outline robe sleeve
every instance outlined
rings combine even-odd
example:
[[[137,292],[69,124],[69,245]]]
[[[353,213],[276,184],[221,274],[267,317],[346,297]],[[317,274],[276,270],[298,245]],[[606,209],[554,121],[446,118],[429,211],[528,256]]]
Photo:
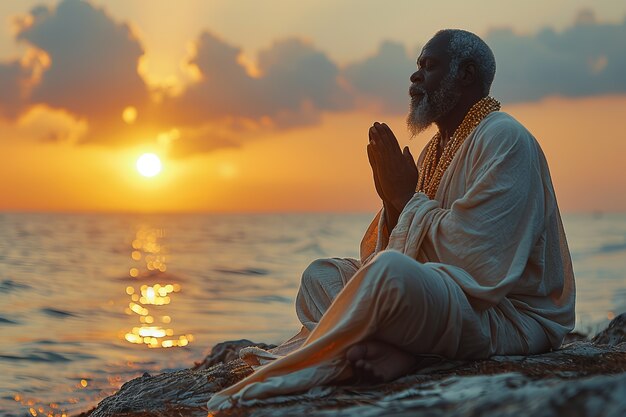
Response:
[[[552,192],[550,184],[544,184],[539,147],[530,133],[512,122],[507,121],[490,123],[487,128],[477,131],[454,167],[456,180],[444,177],[441,193],[457,194],[449,208],[442,208],[438,200],[430,200],[422,193],[415,194],[403,211],[397,227],[393,230],[388,247],[402,252],[420,261],[438,262],[464,290],[478,308],[486,308],[498,304],[522,279],[525,269],[534,267],[529,261],[532,250],[543,234],[546,211],[546,192]],[[460,185],[458,178],[465,178]]]

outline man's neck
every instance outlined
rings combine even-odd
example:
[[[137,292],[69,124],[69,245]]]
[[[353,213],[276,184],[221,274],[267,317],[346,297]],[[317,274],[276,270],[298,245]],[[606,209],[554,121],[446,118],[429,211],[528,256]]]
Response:
[[[477,103],[482,97],[472,97],[467,99],[462,98],[456,106],[442,118],[435,122],[438,128],[440,135],[440,146],[442,150],[445,147],[473,105]]]

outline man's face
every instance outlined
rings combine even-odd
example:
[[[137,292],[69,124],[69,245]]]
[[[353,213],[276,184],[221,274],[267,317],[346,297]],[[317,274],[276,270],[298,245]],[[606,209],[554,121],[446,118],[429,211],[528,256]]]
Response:
[[[412,135],[416,135],[444,116],[456,106],[460,98],[461,92],[457,85],[456,78],[456,69],[450,70],[450,55],[448,51],[448,37],[441,35],[432,39],[426,44],[417,60],[417,71],[411,75],[411,86],[409,92],[411,96],[410,111],[407,117],[407,124]]]

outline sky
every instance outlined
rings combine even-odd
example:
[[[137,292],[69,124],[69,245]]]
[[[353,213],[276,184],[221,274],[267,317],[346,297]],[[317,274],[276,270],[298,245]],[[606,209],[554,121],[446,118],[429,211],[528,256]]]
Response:
[[[563,212],[626,211],[626,177],[622,169],[626,146],[623,120],[626,115],[626,7],[625,1],[453,1],[432,3],[420,1],[310,1],[90,0],[3,0],[0,11],[0,211],[119,212],[362,212],[376,210],[380,204],[375,192],[365,150],[368,127],[375,121],[386,122],[395,132],[401,146],[408,145],[416,156],[435,131],[431,129],[411,140],[405,126],[409,81],[419,50],[438,29],[452,27],[474,31],[490,45],[496,57],[497,71],[491,94],[537,138],[547,156],[560,206]],[[136,169],[137,158],[148,151],[160,156],[163,170],[153,178],[142,177]]]

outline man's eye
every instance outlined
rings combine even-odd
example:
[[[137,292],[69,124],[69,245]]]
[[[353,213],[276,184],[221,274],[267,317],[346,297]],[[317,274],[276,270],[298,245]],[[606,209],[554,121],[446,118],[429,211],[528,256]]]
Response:
[[[434,63],[433,63],[429,61],[424,62],[426,63],[417,66],[417,69],[420,70],[425,70],[429,71],[433,69],[435,67]]]

